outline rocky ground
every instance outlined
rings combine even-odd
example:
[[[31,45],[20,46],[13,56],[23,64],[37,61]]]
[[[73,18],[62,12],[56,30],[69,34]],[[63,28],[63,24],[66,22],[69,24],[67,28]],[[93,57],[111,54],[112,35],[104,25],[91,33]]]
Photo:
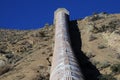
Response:
[[[91,16],[86,17],[83,19],[72,21],[70,23],[71,28],[70,29],[70,35],[73,48],[74,51],[76,55],[81,55],[77,57],[86,80],[120,80],[120,43],[120,14],[111,14],[101,13],[99,14],[95,14]],[[0,80],[49,80],[50,70],[53,50],[54,44],[54,27],[53,25],[47,26],[49,25],[37,30],[26,30],[22,31],[18,30],[12,30],[0,29],[0,75]],[[91,75],[93,78],[90,79]]]
[[[120,14],[111,14],[101,13],[99,14],[95,14],[92,16],[86,17],[85,19],[77,21],[78,22],[78,26],[81,34],[82,46],[81,48],[84,54],[89,58],[88,60],[99,70],[100,74],[102,74],[99,79],[102,80],[120,80],[120,47],[119,49],[120,45]]]
[[[47,80],[49,79],[49,75],[51,63],[51,60],[53,49],[52,50],[53,45],[54,27],[50,26],[49,28],[45,27],[44,29],[33,30],[27,31],[7,30],[5,30],[1,29],[0,32],[0,67],[0,71],[1,77],[0,75],[0,80]]]

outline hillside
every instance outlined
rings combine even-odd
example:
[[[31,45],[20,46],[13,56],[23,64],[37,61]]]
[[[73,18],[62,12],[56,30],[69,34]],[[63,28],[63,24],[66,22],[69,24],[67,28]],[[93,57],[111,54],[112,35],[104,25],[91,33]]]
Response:
[[[95,14],[91,16],[85,17],[84,19],[78,20],[70,21],[70,29],[69,29],[72,46],[77,58],[81,68],[84,76],[85,76],[86,80],[97,80],[99,77],[99,80],[120,80],[120,48],[119,50],[120,44],[120,14],[111,14],[102,13],[98,14]],[[52,56],[54,44],[54,25],[49,25],[51,26],[46,26],[40,29],[36,30],[26,30],[22,31],[18,30],[12,30],[0,29],[0,75],[0,80],[49,80],[50,71]],[[103,79],[106,78],[108,79]]]

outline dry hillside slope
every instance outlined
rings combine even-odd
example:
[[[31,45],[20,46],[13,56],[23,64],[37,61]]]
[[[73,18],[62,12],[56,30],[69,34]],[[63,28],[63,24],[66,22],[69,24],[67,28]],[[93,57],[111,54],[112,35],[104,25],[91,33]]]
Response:
[[[71,41],[72,46],[79,63],[86,80],[120,80],[120,43],[120,14],[111,14],[101,13],[99,14],[95,14],[91,16],[85,17],[86,18],[80,20],[70,21],[70,28],[69,30]],[[17,30],[10,30],[0,29],[0,75],[0,80],[49,80],[50,71],[52,55],[53,51],[54,43],[54,28],[56,28],[52,25],[50,25],[37,30],[27,30],[23,31]]]

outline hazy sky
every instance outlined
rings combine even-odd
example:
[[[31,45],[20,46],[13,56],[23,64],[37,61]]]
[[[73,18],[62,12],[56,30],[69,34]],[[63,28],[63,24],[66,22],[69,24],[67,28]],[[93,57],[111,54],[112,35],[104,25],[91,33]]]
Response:
[[[120,0],[0,0],[0,28],[4,28],[19,29],[36,29],[42,27],[47,23],[52,24],[53,20],[54,12],[57,8],[62,7],[63,7],[69,10],[70,12],[70,19],[75,19],[84,18],[86,16],[92,15],[93,12],[101,12],[116,13],[120,13]]]

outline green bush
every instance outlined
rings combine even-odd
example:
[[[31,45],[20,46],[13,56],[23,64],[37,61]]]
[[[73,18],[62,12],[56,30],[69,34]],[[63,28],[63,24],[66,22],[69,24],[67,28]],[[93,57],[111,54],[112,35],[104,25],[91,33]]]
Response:
[[[107,47],[104,45],[98,45],[99,50],[100,49],[103,49]]]
[[[101,80],[118,80],[111,75],[109,73],[108,75],[106,74],[104,75],[102,75],[98,76],[98,79]]]
[[[120,73],[120,64],[115,64],[110,67],[110,68],[112,71],[112,72],[116,73]]]

